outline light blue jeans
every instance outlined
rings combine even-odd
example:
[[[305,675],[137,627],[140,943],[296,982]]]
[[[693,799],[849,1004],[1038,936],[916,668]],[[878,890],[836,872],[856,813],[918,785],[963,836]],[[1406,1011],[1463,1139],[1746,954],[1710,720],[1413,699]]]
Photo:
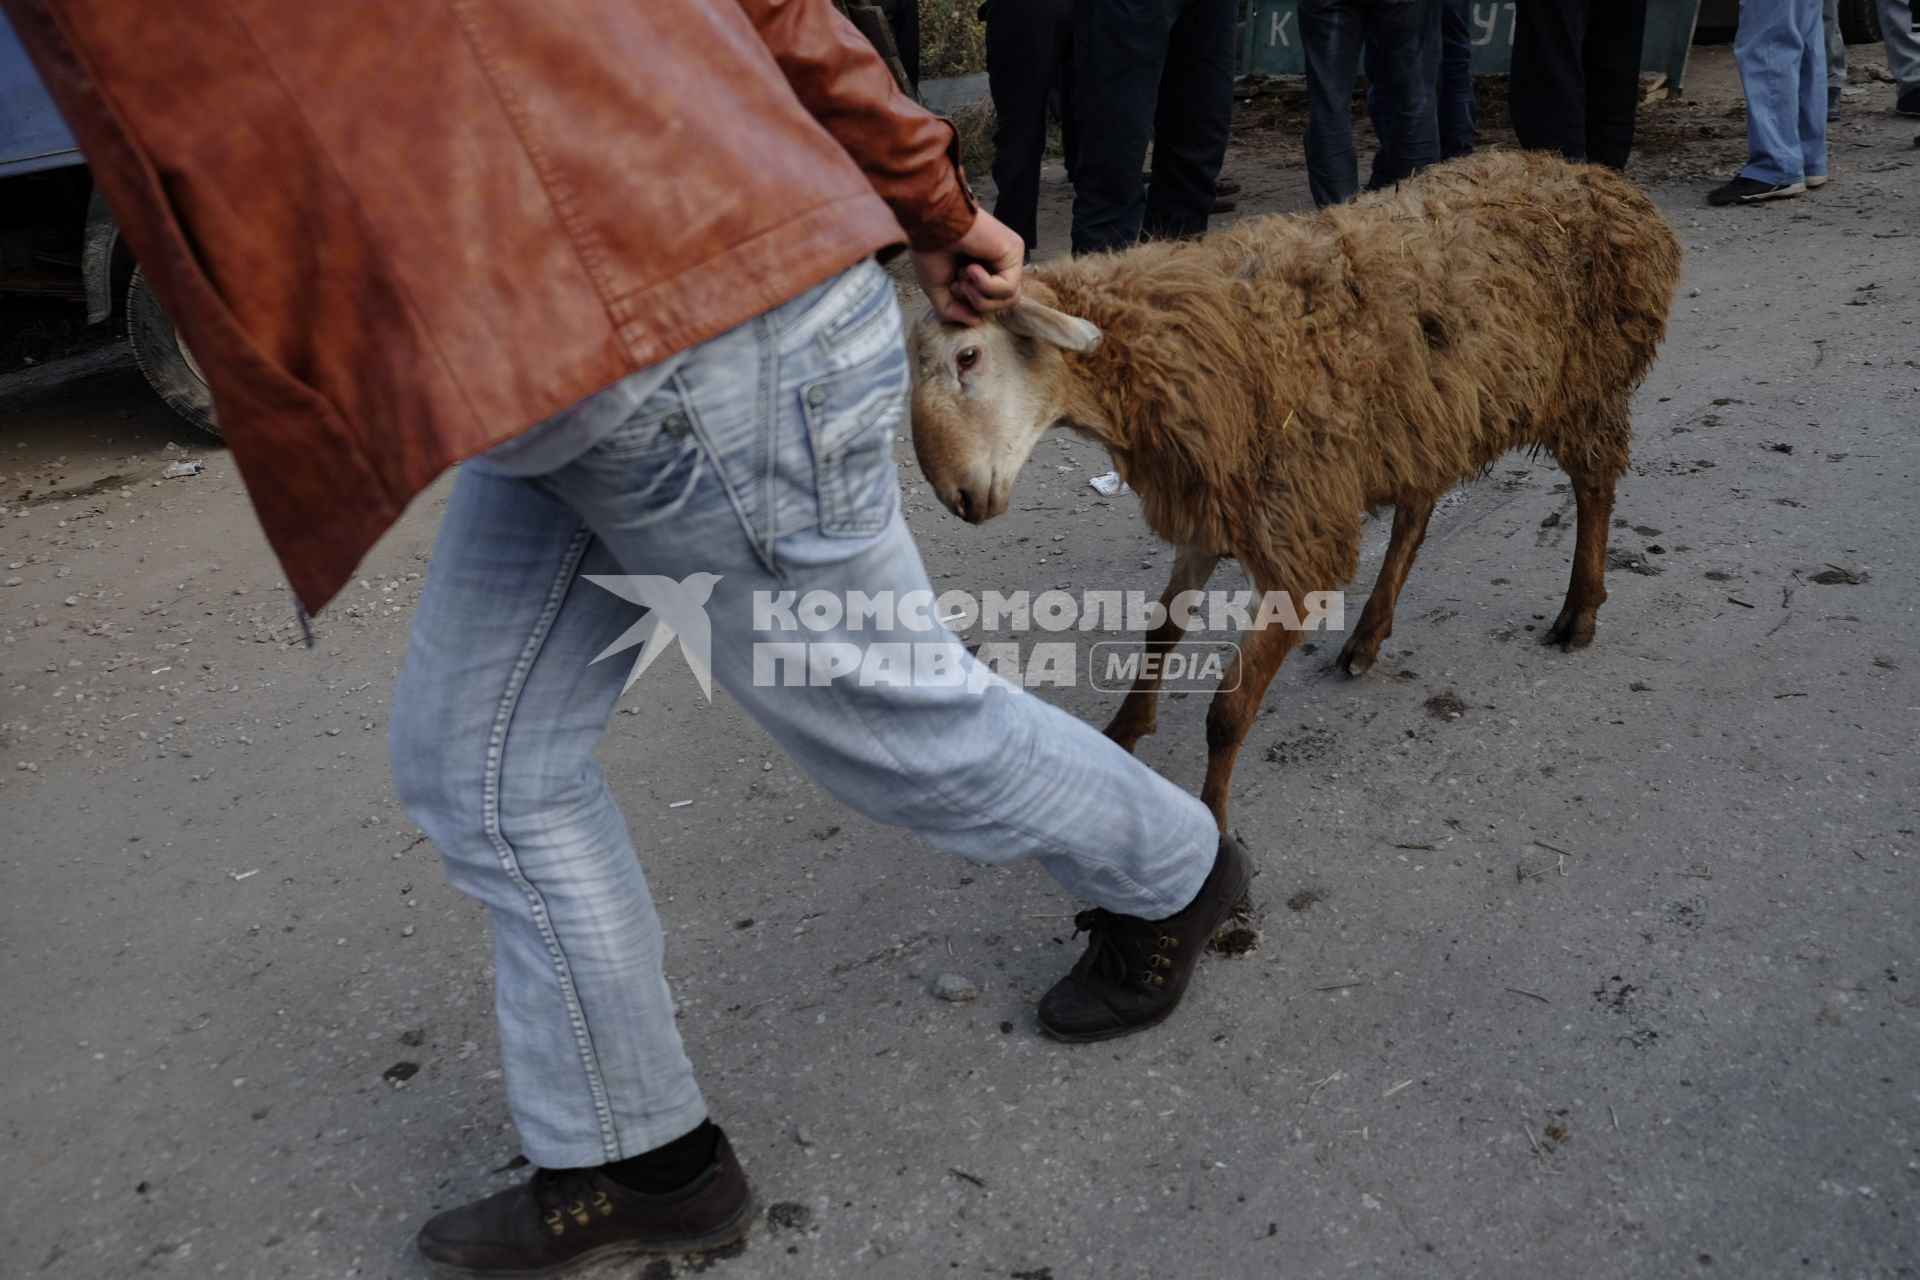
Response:
[[[662,932],[626,825],[593,754],[621,694],[633,654],[593,662],[642,612],[584,575],[720,575],[707,602],[712,677],[827,789],[871,818],[912,830],[943,850],[987,863],[1033,858],[1072,894],[1115,911],[1158,919],[1187,905],[1210,870],[1219,838],[1208,810],[1079,720],[1006,683],[865,684],[852,680],[798,687],[756,671],[755,642],[795,640],[776,617],[754,618],[755,592],[927,591],[928,578],[900,513],[892,449],[904,414],[909,375],[892,284],[869,262],[688,353],[667,383],[586,455],[549,474],[520,479],[483,465],[462,467],[443,521],[395,698],[391,744],[396,787],[407,811],[439,848],[450,882],[489,907],[495,931],[495,983],[508,1097],[529,1160],[546,1167],[584,1167],[645,1152],[695,1128],[707,1112],[678,1035],[662,964]],[[941,642],[972,663],[948,630],[841,625],[805,633],[808,643]],[[644,703],[651,680],[692,679],[677,659],[641,675],[630,696]]]
[[[1773,184],[1790,184],[1826,174],[1827,47],[1820,0],[1741,0],[1734,52],[1747,104],[1749,157],[1741,175]]]
[[[1915,28],[1911,0],[1878,0],[1877,7],[1881,25],[1884,49],[1890,74],[1894,77],[1898,94],[1904,94],[1920,88],[1920,31]]]

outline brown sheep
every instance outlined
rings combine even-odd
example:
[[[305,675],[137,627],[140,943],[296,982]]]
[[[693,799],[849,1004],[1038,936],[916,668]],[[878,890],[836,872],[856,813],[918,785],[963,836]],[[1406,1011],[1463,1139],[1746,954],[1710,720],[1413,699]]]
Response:
[[[1628,465],[1629,399],[1654,360],[1679,275],[1680,246],[1647,195],[1614,172],[1537,153],[1489,152],[1437,167],[1398,187],[1308,216],[1265,216],[1195,242],[1163,242],[1052,265],[1029,276],[1022,304],[973,329],[926,319],[913,328],[913,438],[931,488],[947,508],[976,524],[1005,511],[1015,475],[1045,430],[1063,425],[1105,445],[1155,533],[1180,550],[1162,602],[1203,586],[1221,556],[1237,557],[1257,592],[1304,593],[1339,588],[1356,574],[1363,512],[1394,506],[1391,538],[1375,588],[1336,663],[1356,677],[1373,664],[1437,497],[1515,448],[1545,449],[1572,479],[1579,519],[1570,588],[1546,640],[1568,650],[1588,645],[1605,591],[1606,546],[1615,487]],[[1209,761],[1202,796],[1224,827],[1233,762],[1274,672],[1301,633],[1280,627],[1248,631],[1207,715]],[[1156,726],[1157,664],[1149,662],[1105,732],[1129,750]],[[1171,650],[1184,632],[1171,616],[1146,636],[1149,654]]]

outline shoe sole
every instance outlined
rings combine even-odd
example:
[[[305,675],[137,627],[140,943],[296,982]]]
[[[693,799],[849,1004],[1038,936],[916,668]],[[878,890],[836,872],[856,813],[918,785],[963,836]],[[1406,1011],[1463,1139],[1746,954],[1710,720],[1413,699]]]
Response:
[[[1044,1035],[1058,1042],[1070,1044],[1096,1043],[1119,1038],[1146,1030],[1159,1025],[1168,1019],[1184,1002],[1184,994],[1182,999],[1147,1021],[1089,1033],[1074,1033],[1058,1031],[1042,1023],[1038,1024]],[[1227,900],[1230,904],[1228,916],[1249,892],[1252,876],[1251,863],[1244,866],[1240,882]],[[1224,917],[1215,927],[1215,933],[1225,921]]]
[[[1803,182],[1797,182],[1760,195],[1740,197],[1735,203],[1757,203],[1775,199],[1787,198],[1804,193],[1807,189],[1807,185]]]
[[[1817,177],[1809,177],[1804,181],[1804,185],[1807,190],[1816,189],[1826,185],[1829,179],[1825,174]]]
[[[549,1267],[522,1270],[472,1269],[426,1259],[429,1274],[444,1280],[555,1280],[592,1266],[638,1257],[705,1253],[734,1244],[747,1236],[758,1209],[757,1199],[750,1192],[747,1201],[732,1219],[702,1236],[660,1243],[624,1242],[610,1244]]]

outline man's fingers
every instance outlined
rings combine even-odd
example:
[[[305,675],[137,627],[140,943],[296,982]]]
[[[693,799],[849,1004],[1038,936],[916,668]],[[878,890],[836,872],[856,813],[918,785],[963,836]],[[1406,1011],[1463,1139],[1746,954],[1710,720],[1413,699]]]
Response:
[[[943,321],[970,326],[978,324],[981,318],[975,307],[964,294],[965,281],[956,281],[956,289],[953,293],[944,289],[928,293],[928,299],[936,315]]]
[[[1010,299],[1017,296],[1019,289],[1020,273],[1017,266],[999,273],[991,272],[981,264],[969,264],[965,274],[966,280],[979,292],[989,297]]]
[[[1005,275],[996,275],[979,264],[969,264],[955,283],[955,288],[976,311],[985,312],[1005,309],[1015,304],[1019,297],[1019,272],[1017,267]]]

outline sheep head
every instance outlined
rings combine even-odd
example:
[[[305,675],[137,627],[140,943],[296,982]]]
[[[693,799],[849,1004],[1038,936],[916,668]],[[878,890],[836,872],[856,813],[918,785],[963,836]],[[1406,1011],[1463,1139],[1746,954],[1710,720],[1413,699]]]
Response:
[[[919,464],[943,506],[971,523],[980,524],[1007,509],[1015,476],[1044,432],[1064,421],[1071,384],[1066,353],[1088,351],[1102,340],[1098,327],[1046,305],[1052,296],[1043,283],[1032,280],[1021,303],[972,327],[937,320],[930,309],[909,335],[912,376],[912,433]]]

